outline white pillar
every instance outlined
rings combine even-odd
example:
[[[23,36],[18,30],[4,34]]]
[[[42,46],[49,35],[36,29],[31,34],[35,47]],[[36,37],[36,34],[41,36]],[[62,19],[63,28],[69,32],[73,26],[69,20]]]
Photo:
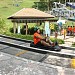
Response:
[[[17,23],[18,29],[17,28],[17,33],[20,34],[20,27],[19,23]]]
[[[50,36],[50,30],[49,25],[49,21],[45,21],[45,32],[46,36]]]

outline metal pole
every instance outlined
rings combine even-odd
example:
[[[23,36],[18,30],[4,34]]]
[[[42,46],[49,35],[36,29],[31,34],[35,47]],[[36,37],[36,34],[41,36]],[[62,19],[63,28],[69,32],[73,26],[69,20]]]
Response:
[[[66,0],[65,1],[65,7],[66,5]]]
[[[70,0],[69,1],[70,3]]]
[[[38,8],[38,2],[37,4],[37,10]]]
[[[49,0],[48,1],[48,12],[49,10]]]

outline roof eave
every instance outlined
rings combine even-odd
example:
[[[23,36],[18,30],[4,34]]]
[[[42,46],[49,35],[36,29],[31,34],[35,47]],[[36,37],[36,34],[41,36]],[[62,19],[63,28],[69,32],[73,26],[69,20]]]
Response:
[[[11,16],[11,17],[6,18],[9,19],[33,19],[37,18],[35,19],[47,18],[55,18],[53,17],[25,17],[19,16],[21,17],[16,16],[18,17]]]

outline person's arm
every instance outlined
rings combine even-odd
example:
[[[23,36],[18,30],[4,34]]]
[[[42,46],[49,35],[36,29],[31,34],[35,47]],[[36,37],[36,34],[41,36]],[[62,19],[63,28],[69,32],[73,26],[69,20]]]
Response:
[[[39,34],[35,33],[34,36],[34,37],[38,38],[42,40],[45,40],[45,37]]]
[[[39,36],[35,36],[38,38],[42,40],[46,39],[42,36],[40,34]]]

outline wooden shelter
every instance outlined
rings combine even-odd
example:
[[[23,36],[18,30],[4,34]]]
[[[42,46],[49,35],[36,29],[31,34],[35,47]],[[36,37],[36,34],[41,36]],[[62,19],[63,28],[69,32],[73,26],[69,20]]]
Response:
[[[45,22],[45,21],[57,21],[57,20],[50,20],[50,18],[54,18],[54,16],[44,12],[33,8],[24,8],[10,16],[10,17],[7,18],[12,20],[11,21],[13,22],[13,29],[14,29],[14,33],[16,33],[16,27],[18,27],[17,32],[20,33],[20,23],[25,23],[26,26],[26,35],[27,35],[28,26],[27,26],[27,23],[38,23],[39,22],[40,23],[40,22]],[[17,25],[17,26],[16,26]]]

